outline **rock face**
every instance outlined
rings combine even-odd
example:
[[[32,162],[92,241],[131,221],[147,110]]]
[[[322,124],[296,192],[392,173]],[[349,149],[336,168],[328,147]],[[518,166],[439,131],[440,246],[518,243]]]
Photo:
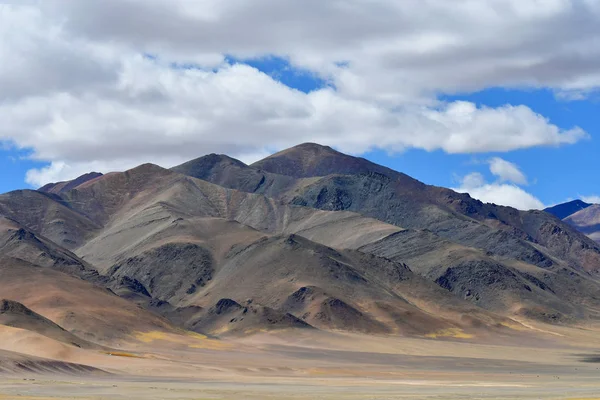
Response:
[[[318,144],[305,144],[281,152],[249,166],[227,156],[210,154],[169,170],[148,163],[128,171],[87,177],[34,191],[11,192],[0,196],[0,280],[30,288],[36,278],[40,285],[58,286],[61,307],[46,316],[72,332],[107,333],[107,323],[122,323],[123,334],[143,327],[169,329],[169,323],[153,313],[160,313],[176,326],[213,335],[240,335],[265,330],[294,329],[342,330],[378,334],[419,335],[450,329],[483,329],[493,333],[511,317],[539,319],[551,323],[577,324],[596,320],[600,314],[599,284],[600,246],[572,227],[544,211],[524,211],[484,203],[448,189],[426,185],[406,175]],[[27,305],[34,300],[12,290],[10,297]],[[91,305],[102,302],[100,318]],[[35,304],[51,300],[39,293]],[[83,297],[78,307],[74,295]]]

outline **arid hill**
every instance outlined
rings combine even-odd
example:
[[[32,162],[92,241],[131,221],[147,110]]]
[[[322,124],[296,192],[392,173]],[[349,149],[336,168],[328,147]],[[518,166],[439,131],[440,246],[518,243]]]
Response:
[[[411,336],[421,336],[440,331],[484,331],[493,336],[524,319],[579,326],[595,322],[600,315],[597,273],[600,263],[600,246],[579,232],[544,211],[524,211],[483,203],[448,189],[429,186],[393,170],[314,144],[305,144],[283,151],[250,166],[224,155],[208,155],[169,170],[148,163],[124,172],[87,175],[70,182],[46,186],[43,191],[18,191],[0,195],[0,213],[3,217],[0,250],[5,258],[1,271],[13,288],[33,285],[24,276],[39,278],[38,287],[69,285],[70,291],[58,291],[60,303],[47,296],[48,290],[3,293],[86,340],[103,341],[112,323],[119,327],[115,337],[141,330],[169,330],[173,326],[211,335],[242,335],[265,330],[311,329]],[[82,296],[81,304],[75,307],[76,296]]]

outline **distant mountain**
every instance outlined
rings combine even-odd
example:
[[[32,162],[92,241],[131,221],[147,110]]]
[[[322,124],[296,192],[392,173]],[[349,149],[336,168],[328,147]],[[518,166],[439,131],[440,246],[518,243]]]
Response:
[[[594,240],[600,243],[600,205],[592,205],[573,214],[565,218],[565,222],[571,225]]]
[[[581,200],[574,200],[572,201],[556,205],[552,207],[546,208],[544,211],[549,213],[553,215],[562,220],[579,211],[591,206],[591,204],[586,203]]]

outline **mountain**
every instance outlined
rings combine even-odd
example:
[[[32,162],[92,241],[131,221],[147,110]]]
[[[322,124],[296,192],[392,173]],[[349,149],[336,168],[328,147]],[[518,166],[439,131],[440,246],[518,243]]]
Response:
[[[141,331],[172,330],[174,326],[213,336],[240,335],[266,331],[297,330],[350,331],[368,334],[426,336],[436,332],[484,332],[488,334],[511,335],[507,329],[524,319],[567,325],[591,324],[600,318],[599,280],[600,246],[572,227],[543,211],[523,211],[481,202],[449,189],[426,185],[406,175],[318,144],[304,144],[275,154],[250,166],[224,155],[209,154],[169,170],[147,163],[130,170],[83,178],[39,191],[15,191],[0,196],[0,215],[4,216],[0,244],[0,276],[7,285],[3,296],[23,304],[81,338],[98,342],[111,340],[110,326],[120,326],[115,338]],[[59,291],[30,289],[32,284],[40,288],[57,287]]]
[[[45,185],[39,189],[40,192],[58,194],[66,192],[75,188],[89,181],[97,178],[103,175],[97,172],[90,172],[70,181],[65,181],[56,183],[52,183]]]
[[[513,208],[484,203],[448,189],[426,185],[406,175],[378,165],[361,158],[348,156],[326,147],[313,144],[303,144],[273,155],[250,166],[237,161],[235,170],[228,170],[227,178],[214,182],[229,188],[255,193],[262,193],[284,203],[334,211],[351,211],[401,227],[415,229],[426,229],[456,243],[484,250],[500,257],[507,257],[544,267],[554,264],[557,258],[582,271],[597,271],[600,264],[600,249],[597,244],[571,227],[540,211],[520,211]],[[255,181],[274,182],[285,182],[285,184],[269,185],[267,189],[259,185],[237,185],[246,176],[256,176]],[[192,163],[185,168],[174,168],[180,172],[193,171]],[[214,173],[204,175],[190,175],[210,180]],[[201,158],[195,161],[201,166],[205,161]]]
[[[165,315],[188,329],[211,334],[237,334],[259,330],[311,327],[385,333],[423,334],[443,328],[471,328],[473,322],[455,322],[455,316],[468,313],[483,326],[492,326],[503,319],[454,298],[432,282],[415,275],[404,265],[351,250],[385,238],[401,228],[348,212],[331,212],[279,203],[261,195],[236,191],[147,164],[123,173],[108,174],[62,195],[59,200],[71,212],[78,212],[100,227],[88,242],[74,251],[80,258],[95,267],[110,285],[120,284],[114,292]],[[288,300],[306,286],[318,292],[319,296],[291,307]],[[440,302],[455,305],[432,318],[428,310],[436,304]],[[420,300],[421,306],[410,305],[419,298],[419,293],[436,294],[431,300]],[[219,312],[225,300],[229,301],[225,311]],[[411,321],[405,321],[404,315],[411,315]],[[66,223],[63,228],[68,232],[71,227]]]
[[[566,222],[595,241],[600,242],[600,205],[592,205],[570,215],[564,220]]]
[[[319,177],[334,174],[350,174],[379,173],[384,175],[391,174],[399,175],[399,173],[388,168],[373,163],[365,159],[347,155],[337,151],[328,146],[324,146],[314,143],[305,143],[274,154],[251,165],[252,168],[270,173],[298,178]]]
[[[544,211],[553,215],[562,220],[572,215],[579,211],[591,206],[592,204],[585,203],[581,200],[575,200],[560,204],[550,207],[546,208]]]
[[[49,332],[55,332],[51,336],[56,339],[56,333],[62,330],[66,330],[84,340],[99,343],[106,343],[112,340],[126,337],[138,330],[168,330],[172,329],[169,323],[153,313],[141,310],[135,305],[115,295],[107,286],[120,287],[117,283],[99,274],[95,268],[72,253],[44,237],[36,234],[12,220],[0,217],[0,292],[4,298],[11,299],[5,305],[13,317],[18,316],[23,325],[17,326],[23,328],[27,326],[47,327]],[[69,341],[83,347],[82,342],[69,339]],[[51,326],[46,320],[56,324]],[[44,334],[36,328],[36,332]]]

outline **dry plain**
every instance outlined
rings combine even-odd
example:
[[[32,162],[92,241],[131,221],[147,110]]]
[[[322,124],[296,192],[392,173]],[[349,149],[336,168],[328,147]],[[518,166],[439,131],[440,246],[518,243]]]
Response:
[[[243,338],[219,340],[189,333],[150,332],[138,333],[129,340],[121,342],[118,349],[80,349],[28,332],[6,327],[0,331],[1,347],[0,399],[326,399],[600,399],[600,341],[596,330],[528,324],[518,330],[508,328],[505,336],[489,337],[456,332],[441,332],[437,335],[411,338],[312,331],[284,331],[254,334]],[[97,368],[93,370],[70,369],[65,366],[79,364]],[[54,360],[47,363],[40,356]]]

